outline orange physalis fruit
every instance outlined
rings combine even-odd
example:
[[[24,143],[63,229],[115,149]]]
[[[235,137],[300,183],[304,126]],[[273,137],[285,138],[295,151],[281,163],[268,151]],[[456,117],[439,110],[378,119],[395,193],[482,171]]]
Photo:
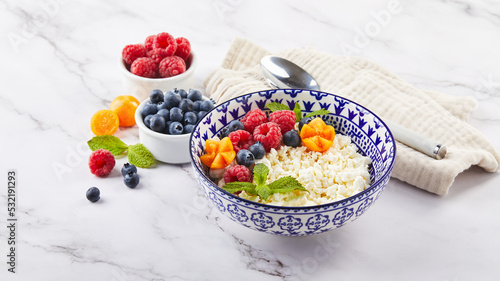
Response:
[[[319,152],[325,152],[333,145],[333,141],[335,137],[335,131],[333,127],[325,124],[321,118],[317,117],[307,124],[304,124],[301,130],[300,135],[301,139],[305,146],[311,150]]]
[[[111,110],[106,109],[98,111],[92,116],[90,126],[91,124],[91,129],[94,134],[98,136],[101,135],[112,135],[118,130],[119,124],[119,118],[117,114]]]
[[[132,126],[136,124],[135,118],[135,114],[136,110],[139,105],[139,101],[135,97],[128,95],[122,95],[115,98],[112,102],[110,106],[110,110],[114,111],[118,115],[119,119],[119,125],[123,127],[128,127]]]
[[[207,140],[205,149],[206,153],[200,157],[201,162],[212,169],[220,169],[225,167],[229,165],[234,159],[236,155],[231,140],[227,137],[226,137],[219,141],[215,140]]]

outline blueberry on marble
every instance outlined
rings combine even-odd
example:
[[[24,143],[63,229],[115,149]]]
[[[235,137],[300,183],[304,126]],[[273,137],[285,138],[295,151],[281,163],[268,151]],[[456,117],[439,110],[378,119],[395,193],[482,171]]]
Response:
[[[298,132],[295,130],[290,130],[283,135],[283,141],[285,145],[293,147],[297,147],[300,146],[301,142],[301,139]]]
[[[247,166],[245,167],[250,167],[254,162],[255,158],[254,156],[249,150],[245,149],[240,149],[242,150],[239,150],[236,156],[236,160],[237,164]]]
[[[141,109],[141,113],[143,117],[150,115],[156,114],[158,110],[156,104],[145,104],[143,108]]]
[[[96,187],[92,187],[88,189],[86,193],[86,197],[89,201],[93,202],[97,202],[100,198],[100,190]]]
[[[197,117],[195,113],[193,112],[186,112],[183,117],[183,124],[186,125],[190,124],[195,125],[197,122]]]
[[[156,114],[152,116],[150,120],[150,129],[156,132],[161,132],[164,130],[165,126],[165,121],[164,117],[158,114]]]
[[[162,101],[164,100],[164,95],[162,91],[158,89],[154,89],[150,94],[150,100],[152,104],[157,104]]]
[[[129,173],[127,172],[132,172],[137,173],[137,169],[135,165],[129,163],[125,163],[122,168],[121,170],[122,176],[124,176]]]
[[[254,144],[250,146],[248,150],[254,155],[255,159],[262,159],[265,155],[266,152],[264,147],[262,143],[258,141]]]
[[[174,121],[169,126],[169,133],[173,135],[177,135],[182,134],[184,129],[182,124],[180,122]]]
[[[170,109],[170,120],[173,121],[182,122],[183,118],[183,113],[181,109],[177,107],[174,107]]]
[[[194,89],[190,89],[186,97],[194,102],[195,101],[202,100],[202,95],[200,91]]]
[[[138,174],[131,171],[125,175],[123,180],[124,180],[125,185],[130,188],[135,188],[139,183],[139,178]]]

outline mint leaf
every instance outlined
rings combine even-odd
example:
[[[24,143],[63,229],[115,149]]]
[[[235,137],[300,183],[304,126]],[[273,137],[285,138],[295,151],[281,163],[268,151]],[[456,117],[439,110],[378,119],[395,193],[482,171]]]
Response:
[[[265,185],[269,171],[269,168],[264,164],[260,163],[256,165],[255,164],[253,171],[254,180],[257,184],[258,185]]]
[[[257,194],[255,190],[256,186],[252,183],[248,182],[231,182],[224,185],[223,188],[224,189],[229,192],[232,193],[234,193],[240,191],[245,191],[250,194],[255,195]]]
[[[300,106],[298,102],[296,102],[294,107],[293,111],[295,114],[296,118],[296,122],[300,122],[302,118],[301,110]]]
[[[266,107],[270,109],[273,112],[281,110],[290,110],[288,106],[275,102],[273,102],[271,103],[266,105]]]
[[[304,118],[311,117],[318,115],[326,115],[330,113],[330,111],[323,109],[319,109],[321,110],[314,111],[304,116]]]
[[[255,190],[258,196],[259,195],[262,199],[266,200],[274,193],[269,186],[265,185],[260,185],[256,187]]]
[[[302,183],[299,182],[294,178],[290,176],[286,176],[278,179],[268,185],[272,192],[275,193],[283,193],[291,191],[298,189],[299,190],[307,191],[307,189],[300,184]]]
[[[110,135],[102,135],[100,136],[96,136],[91,139],[87,143],[90,149],[93,151],[100,149],[105,149],[109,151],[115,156],[117,156],[127,150],[128,146],[127,144],[126,144],[117,137]]]
[[[154,164],[155,160],[153,156],[149,150],[143,145],[143,144],[139,143],[138,144],[132,145],[128,147],[128,159],[130,163],[140,168],[146,168]]]

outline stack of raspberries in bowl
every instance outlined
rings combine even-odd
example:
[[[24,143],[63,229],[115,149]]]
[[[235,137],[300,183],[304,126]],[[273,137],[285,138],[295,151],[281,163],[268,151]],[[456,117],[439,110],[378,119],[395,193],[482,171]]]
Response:
[[[122,52],[122,58],[126,67],[132,74],[147,78],[166,78],[175,76],[185,72],[188,65],[188,61],[191,51],[191,46],[189,41],[183,37],[174,38],[170,33],[163,32],[156,35],[151,35],[146,38],[144,44],[133,44],[125,46]]]

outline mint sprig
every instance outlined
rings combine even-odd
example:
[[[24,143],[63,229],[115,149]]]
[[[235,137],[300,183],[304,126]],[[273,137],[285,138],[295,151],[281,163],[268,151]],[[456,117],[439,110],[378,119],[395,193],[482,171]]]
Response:
[[[245,191],[252,195],[257,195],[266,201],[273,193],[284,193],[295,190],[299,190],[308,191],[296,179],[290,176],[282,177],[267,185],[265,184],[269,172],[269,168],[264,164],[261,163],[254,166],[253,172],[254,180],[256,184],[245,182],[233,182],[225,184],[222,188],[229,192],[233,193],[241,191]]]
[[[146,168],[154,165],[155,161],[154,157],[151,153],[144,145],[139,143],[134,145],[128,145],[115,136],[107,135],[102,135],[100,136],[96,136],[87,142],[89,148],[93,151],[100,149],[105,149],[111,152],[114,156],[118,156],[125,152],[128,154],[128,159],[129,163],[134,165],[140,168]]]
[[[302,114],[300,106],[298,102],[296,102],[292,111],[295,113],[297,123],[298,122],[300,122],[302,118],[313,117],[314,116],[322,115],[326,115],[330,113],[330,111],[323,109],[317,110],[307,114],[303,117],[302,116]],[[266,105],[266,107],[272,111],[270,112],[273,112],[283,110],[289,110],[291,109],[287,106],[276,102],[273,102]]]
[[[302,118],[301,110],[300,106],[298,102],[296,102],[294,107],[293,111],[295,114],[297,123],[298,122],[300,122]]]
[[[331,112],[325,109],[319,109],[321,110],[314,111],[304,116],[304,118],[311,117],[319,115],[326,115],[330,113]]]
[[[153,165],[155,162],[155,160],[153,156],[149,150],[142,144],[138,143],[134,145],[130,145],[128,148],[128,159],[130,163],[140,168],[146,168]]]
[[[273,102],[266,105],[266,107],[272,111],[270,112],[273,112],[283,110],[290,110],[288,106],[275,102]]]
[[[96,136],[91,139],[87,143],[90,149],[93,151],[104,148],[105,149],[109,151],[115,156],[117,156],[121,154],[127,150],[128,146],[127,144],[126,144],[117,137],[110,135],[103,135],[99,136]]]

